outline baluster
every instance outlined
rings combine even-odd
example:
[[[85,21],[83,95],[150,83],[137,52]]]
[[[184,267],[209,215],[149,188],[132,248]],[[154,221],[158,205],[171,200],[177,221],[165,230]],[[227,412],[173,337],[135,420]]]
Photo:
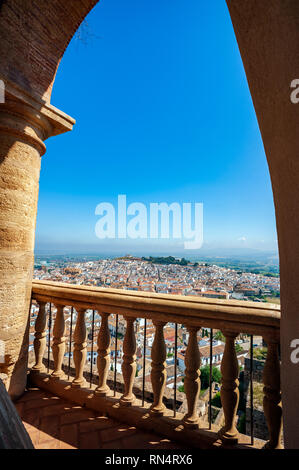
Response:
[[[35,360],[35,364],[32,369],[33,371],[41,373],[47,370],[43,364],[43,359],[46,347],[46,339],[47,335],[46,328],[47,323],[46,308],[46,302],[39,302],[39,310],[37,318],[35,324],[35,337],[34,342]]]
[[[62,365],[65,351],[65,335],[64,337],[65,329],[64,306],[57,305],[57,311],[53,331],[53,340],[52,347],[54,362],[54,370],[52,376],[59,378],[64,378],[64,373],[62,369]]]
[[[135,400],[135,396],[132,391],[133,389],[133,385],[136,372],[136,341],[134,329],[134,323],[135,319],[130,317],[125,317],[127,323],[125,336],[123,346],[123,357],[122,370],[124,381],[124,393],[120,400],[121,405],[125,406],[129,406],[133,404]]]
[[[109,326],[108,324],[109,314],[101,313],[101,326],[99,331],[97,343],[98,347],[97,354],[98,352],[97,360],[97,364],[99,380],[99,384],[94,393],[99,396],[105,396],[109,394],[110,390],[107,384],[107,378],[109,369],[110,361],[110,343],[111,343]]]
[[[154,341],[152,346],[151,357],[152,361],[151,378],[152,385],[154,397],[154,401],[151,407],[151,414],[159,416],[163,414],[165,410],[165,406],[163,403],[163,398],[166,381],[166,348],[163,329],[166,323],[158,321],[153,321],[155,328],[155,336]]]
[[[188,412],[184,418],[184,424],[185,426],[197,428],[199,419],[198,412],[198,400],[200,393],[200,388],[201,384],[200,377],[200,356],[198,344],[197,334],[199,327],[187,327],[189,334],[189,339],[185,359],[185,364],[186,366],[184,384],[188,408]]]
[[[222,331],[226,340],[224,353],[221,365],[222,382],[221,389],[221,400],[224,413],[225,421],[224,427],[220,431],[220,436],[222,440],[232,444],[238,442],[238,431],[236,427],[237,411],[239,400],[239,379],[238,381],[239,373],[239,367],[235,347],[235,339],[238,335],[238,333],[226,331]]]
[[[269,440],[265,446],[268,449],[278,449],[282,448],[281,440],[282,426],[282,410],[281,403],[280,380],[280,364],[278,350],[278,342],[274,341],[273,338],[264,338],[267,344],[268,351],[263,373],[264,389],[264,396],[263,405],[269,433]]]
[[[84,366],[86,361],[87,351],[87,334],[85,322],[85,309],[77,309],[77,319],[74,334],[74,348],[73,352],[75,367],[76,374],[71,386],[76,386],[81,387],[85,385],[85,380],[83,376]]]

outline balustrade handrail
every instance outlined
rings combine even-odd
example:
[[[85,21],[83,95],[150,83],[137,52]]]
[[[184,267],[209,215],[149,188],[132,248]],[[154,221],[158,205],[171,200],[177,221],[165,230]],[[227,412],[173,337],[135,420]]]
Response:
[[[279,335],[280,325],[280,309],[278,305],[248,301],[212,299],[202,297],[184,296],[168,294],[162,294],[89,286],[67,284],[51,281],[44,281],[34,280],[32,284],[32,297],[38,301],[51,301],[56,304],[77,306],[81,308],[96,308],[107,313],[117,313],[139,317],[183,323],[187,321],[191,325],[197,325],[214,328],[228,328],[236,331],[262,335],[267,334]]]

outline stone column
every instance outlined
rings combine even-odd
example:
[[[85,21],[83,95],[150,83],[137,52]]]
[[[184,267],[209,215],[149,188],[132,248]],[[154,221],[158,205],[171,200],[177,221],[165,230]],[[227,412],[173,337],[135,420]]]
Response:
[[[281,440],[282,428],[282,411],[280,385],[280,368],[279,351],[279,341],[278,341],[271,337],[265,338],[268,350],[267,353],[267,358],[265,363],[263,372],[264,394],[263,406],[269,433],[269,439],[265,447],[267,449],[278,449],[282,448]]]
[[[109,318],[109,314],[101,313],[101,326],[99,331],[97,345],[98,345],[97,368],[98,370],[99,384],[94,393],[98,396],[105,396],[109,394],[110,390],[109,386],[107,384],[107,379],[109,370],[110,358],[110,348],[111,340],[108,320]]]
[[[222,330],[225,337],[225,349],[221,364],[221,372],[222,376],[221,383],[221,401],[224,413],[225,421],[224,427],[220,431],[219,433],[223,442],[230,444],[234,444],[238,442],[238,436],[239,434],[236,425],[237,412],[239,401],[239,367],[235,347],[235,339],[238,335],[238,333]]]
[[[43,359],[46,348],[47,336],[47,321],[46,306],[46,302],[39,302],[39,310],[37,318],[35,324],[35,337],[34,342],[35,360],[35,364],[32,368],[32,371],[40,373],[45,371],[45,367],[43,364]]]
[[[126,331],[124,340],[123,345],[123,357],[122,370],[124,382],[124,393],[121,398],[119,403],[123,406],[130,406],[134,404],[135,398],[133,391],[134,380],[136,372],[136,339],[135,335],[134,326],[135,318],[125,317],[126,321]]]
[[[164,392],[166,384],[167,375],[166,370],[166,347],[163,329],[166,323],[159,321],[153,321],[155,328],[155,334],[154,341],[152,346],[151,355],[152,360],[151,371],[151,379],[154,397],[154,402],[150,409],[150,414],[157,416],[162,416],[165,410],[165,406],[163,402]]]
[[[198,413],[198,401],[200,393],[201,382],[200,377],[200,354],[198,346],[198,342],[197,333],[200,327],[187,326],[189,334],[189,339],[185,359],[185,363],[186,367],[185,372],[185,378],[184,383],[187,402],[188,407],[188,411],[184,418],[184,425],[190,428],[194,428],[198,427],[199,416]]]
[[[5,341],[5,364],[1,364],[1,368],[9,376],[6,385],[12,399],[20,396],[24,390],[26,378],[28,347],[29,313],[33,267],[33,256],[41,157],[45,152],[44,140],[49,137],[71,129],[74,121],[51,106],[40,102],[7,85],[5,97],[5,103],[0,103],[0,340]]]

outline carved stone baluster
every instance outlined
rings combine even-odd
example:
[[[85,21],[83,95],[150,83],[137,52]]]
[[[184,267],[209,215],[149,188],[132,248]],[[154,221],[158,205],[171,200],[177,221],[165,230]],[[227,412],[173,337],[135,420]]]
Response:
[[[46,306],[46,302],[39,302],[39,310],[37,318],[35,324],[35,337],[34,342],[35,360],[35,364],[32,369],[34,371],[39,373],[45,371],[45,367],[43,364],[43,358],[46,347],[46,339],[47,333],[46,329],[47,323]]]
[[[263,405],[269,433],[269,440],[265,446],[265,448],[272,449],[278,449],[282,448],[281,442],[282,424],[282,410],[281,403],[280,380],[280,365],[278,351],[278,342],[276,342],[271,338],[264,338],[267,344],[268,351],[263,373],[264,389],[264,396]]]
[[[54,362],[54,370],[52,376],[59,378],[63,378],[65,374],[62,369],[62,365],[65,351],[65,335],[64,337],[65,329],[64,306],[57,305],[57,311],[53,331],[53,340],[52,347]]]
[[[226,340],[224,353],[221,365],[222,382],[221,391],[221,400],[224,413],[225,421],[224,427],[220,431],[220,436],[223,441],[232,444],[238,442],[238,431],[236,427],[237,411],[239,400],[239,367],[235,347],[235,339],[238,335],[238,333],[227,331],[223,331]]]
[[[198,400],[200,393],[200,388],[201,384],[200,377],[200,355],[198,345],[197,332],[200,327],[187,327],[189,334],[189,339],[185,359],[186,368],[185,373],[184,386],[187,400],[188,412],[184,418],[184,425],[197,428],[199,419],[198,412]]]
[[[85,309],[77,309],[77,319],[74,334],[74,349],[73,353],[75,366],[76,376],[72,383],[72,387],[73,386],[81,387],[85,385],[85,380],[83,376],[83,372],[87,354],[87,334],[85,322]]]
[[[99,396],[105,396],[109,394],[110,390],[107,384],[107,378],[109,369],[110,361],[110,343],[111,343],[109,327],[108,323],[109,315],[105,313],[101,313],[101,326],[99,331],[97,343],[98,347],[97,365],[99,380],[99,384],[94,393]]]
[[[125,336],[123,346],[123,357],[122,370],[124,381],[124,393],[120,400],[121,405],[125,406],[129,406],[133,404],[135,400],[135,396],[132,391],[133,389],[133,385],[136,372],[136,341],[134,327],[134,323],[135,319],[130,317],[125,317],[127,323]]]
[[[154,401],[151,407],[151,414],[159,416],[163,414],[165,410],[165,406],[163,402],[164,391],[166,382],[166,348],[163,330],[163,326],[167,323],[158,321],[153,321],[155,328],[155,336],[151,352],[152,365],[151,374],[151,379],[154,397]]]

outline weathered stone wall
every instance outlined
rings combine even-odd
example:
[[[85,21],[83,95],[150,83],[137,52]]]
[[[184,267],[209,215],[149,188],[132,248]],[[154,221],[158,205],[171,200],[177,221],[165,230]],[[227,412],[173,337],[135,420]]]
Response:
[[[267,424],[263,410],[263,407],[255,405],[253,411],[253,431],[254,437],[265,440],[267,440],[269,435],[268,430]],[[246,420],[246,434],[249,435],[251,434],[251,418],[250,395],[250,358],[245,358],[244,365],[244,389],[246,404],[245,418]],[[263,372],[265,361],[253,359],[252,364],[252,371],[253,381],[262,384],[263,382]]]
[[[253,381],[261,383],[263,383],[263,371],[265,363],[265,361],[257,360],[258,359],[253,359],[252,367]],[[244,363],[244,380],[247,388],[250,380],[250,358],[245,358]]]
[[[281,288],[281,351],[283,367],[281,369],[283,409],[286,448],[299,448],[299,412],[296,406],[299,384],[298,366],[290,361],[290,345],[292,340],[299,337],[299,294],[298,289],[299,267],[299,161],[298,157],[299,149],[299,104],[294,104],[291,100],[291,82],[299,77],[299,2],[295,0],[273,0],[269,2],[257,0],[227,0],[230,13],[239,46],[263,141],[269,167],[274,197],[280,260]]]
[[[49,102],[56,71],[59,63],[70,40],[82,21],[98,0],[65,1],[61,0],[40,0],[36,1],[28,0],[8,0],[0,2],[0,78],[7,78],[31,94]]]
[[[253,422],[254,424],[253,429],[254,437],[267,441],[269,436],[267,425],[265,417],[263,410],[260,410],[255,408],[253,411]],[[246,434],[249,435],[251,434],[251,421],[250,416],[251,418],[250,407],[250,397],[248,396],[247,404],[246,409]]]

